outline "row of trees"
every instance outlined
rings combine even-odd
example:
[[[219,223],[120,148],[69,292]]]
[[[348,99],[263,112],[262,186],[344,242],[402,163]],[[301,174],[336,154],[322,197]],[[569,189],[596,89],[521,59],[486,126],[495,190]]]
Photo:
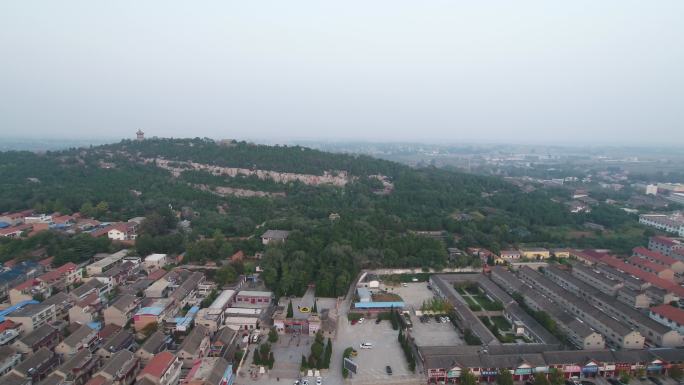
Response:
[[[302,356],[301,367],[299,368],[303,371],[307,369],[327,369],[329,368],[332,355],[332,342],[329,337],[326,345],[322,332],[318,331],[316,335],[313,343],[311,346],[311,350],[308,359],[304,356]]]
[[[403,330],[400,330],[398,336],[398,340],[403,351],[408,364],[409,370],[415,371],[416,363],[415,356],[407,337],[404,335]]]
[[[259,366],[261,365],[266,366],[271,370],[275,361],[273,353],[271,350],[271,346],[270,343],[262,343],[259,347],[254,349],[253,360],[253,364]]]

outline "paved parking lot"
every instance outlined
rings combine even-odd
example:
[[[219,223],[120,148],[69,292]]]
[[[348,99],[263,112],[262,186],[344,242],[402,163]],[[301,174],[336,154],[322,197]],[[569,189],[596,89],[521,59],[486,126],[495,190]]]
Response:
[[[421,323],[419,317],[415,317],[415,310],[420,310],[423,302],[431,299],[435,296],[427,287],[427,282],[422,282],[418,283],[407,283],[406,287],[402,286],[394,288],[394,292],[400,295],[404,300],[407,306],[407,310],[411,311],[411,320],[413,324],[413,329],[411,333],[413,335],[418,346],[452,346],[464,344],[459,332],[451,323],[437,323],[433,316],[428,323]]]
[[[398,331],[393,330],[389,321],[383,321],[379,324],[375,324],[375,320],[367,320],[362,324],[352,325],[347,322],[341,322],[341,326],[338,331],[336,345],[341,350],[350,346],[358,351],[358,356],[352,359],[359,365],[359,373],[353,377],[355,383],[372,383],[390,381],[398,381],[417,377],[408,368],[404,354],[397,340]],[[375,346],[371,349],[360,349],[359,345],[364,342],[371,342]],[[388,364],[394,373],[390,376],[386,374],[385,368]]]
[[[433,317],[431,317],[428,323],[421,323],[418,317],[411,316],[413,327],[411,333],[414,338],[418,346],[449,346],[464,345],[464,342],[460,336],[460,332],[455,328],[451,322],[443,323],[437,323]]]

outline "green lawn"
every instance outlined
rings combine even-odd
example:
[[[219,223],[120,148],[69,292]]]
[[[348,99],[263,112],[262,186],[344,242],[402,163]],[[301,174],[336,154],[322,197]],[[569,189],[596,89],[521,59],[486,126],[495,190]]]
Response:
[[[491,300],[487,297],[484,295],[480,294],[475,296],[474,295],[475,300],[486,310],[491,311],[501,310],[503,305],[499,303]]]
[[[502,331],[507,331],[511,330],[512,325],[509,323],[507,319],[502,316],[493,316],[495,317],[491,317],[492,322]]]

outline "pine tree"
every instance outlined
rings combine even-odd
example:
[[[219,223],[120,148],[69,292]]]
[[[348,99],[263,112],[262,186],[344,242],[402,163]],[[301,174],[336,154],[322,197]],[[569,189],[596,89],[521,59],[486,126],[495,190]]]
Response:
[[[294,316],[293,308],[291,300],[288,305],[287,311],[286,318],[293,318]]]
[[[317,308],[317,302],[318,301],[314,300],[313,309],[312,308],[312,313],[318,313]]]
[[[330,365],[332,353],[333,352],[332,347],[332,342],[330,338],[328,338],[328,339],[324,355],[324,362],[323,367],[327,369]]]

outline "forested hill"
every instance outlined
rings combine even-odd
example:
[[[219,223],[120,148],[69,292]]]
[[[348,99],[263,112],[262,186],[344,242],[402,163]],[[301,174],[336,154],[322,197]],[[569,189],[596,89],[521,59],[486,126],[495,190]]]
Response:
[[[199,139],[147,139],[88,148],[38,154],[23,152],[0,152],[0,212],[32,208],[42,212],[80,212],[104,221],[125,220],[138,216],[154,218],[153,225],[144,226],[135,246],[141,255],[153,252],[186,253],[190,262],[221,261],[239,249],[250,255],[258,251],[266,252],[261,262],[266,282],[280,293],[299,293],[310,282],[316,282],[322,295],[343,294],[353,276],[363,267],[438,267],[472,262],[466,259],[447,261],[446,246],[483,246],[495,251],[512,245],[531,244],[550,246],[589,246],[593,240],[579,240],[571,245],[553,229],[560,226],[576,227],[588,219],[582,215],[572,215],[547,192],[539,191],[527,194],[498,178],[478,176],[431,168],[419,169],[369,157],[327,153],[301,147],[267,146]],[[28,252],[31,247],[48,246],[55,250],[64,243],[54,235],[30,241],[0,241],[0,261]],[[285,245],[264,249],[257,238],[268,228],[293,231]],[[175,216],[170,210],[193,223],[189,234],[175,230]],[[415,231],[445,231],[444,241],[413,235]],[[59,253],[61,260],[78,260],[84,253]],[[339,220],[330,220],[331,213],[339,214]],[[602,243],[595,246],[612,247],[616,245]]]

